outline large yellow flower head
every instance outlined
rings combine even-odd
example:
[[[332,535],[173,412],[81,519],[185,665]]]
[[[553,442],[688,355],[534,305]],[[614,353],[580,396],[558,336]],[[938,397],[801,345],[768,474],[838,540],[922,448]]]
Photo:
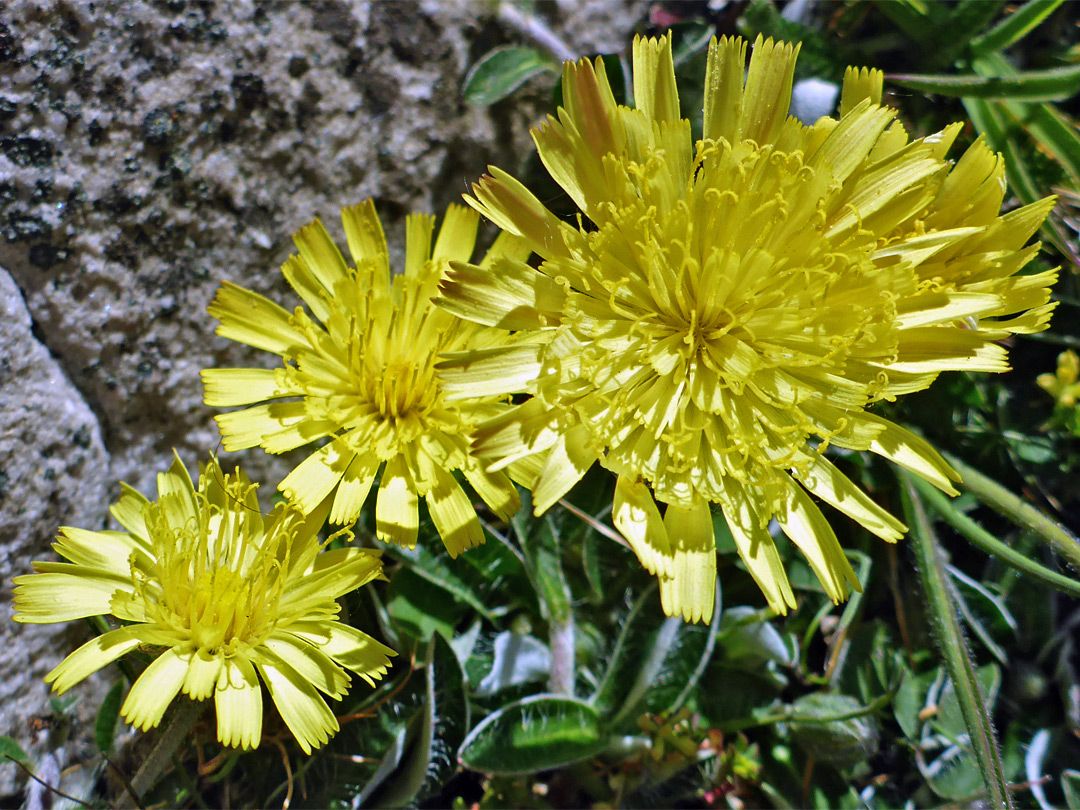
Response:
[[[795,600],[769,529],[772,520],[804,553],[832,600],[842,600],[859,583],[812,493],[890,542],[906,529],[842,474],[824,455],[829,446],[876,452],[951,493],[956,474],[926,442],[866,409],[875,402],[925,388],[945,370],[1006,371],[1006,350],[993,341],[1046,328],[1053,272],[1017,277],[1039,246],[1023,247],[1053,205],[1049,199],[999,217],[1005,188],[1002,161],[979,140],[954,164],[944,158],[961,125],[914,141],[881,101],[882,73],[848,69],[839,116],[804,126],[788,114],[797,47],[758,39],[744,78],[746,43],[739,39],[714,40],[708,54],[702,140],[693,143],[690,122],[681,117],[669,38],[635,40],[633,59],[634,108],[616,105],[601,61],[567,63],[563,75],[563,108],[534,133],[540,158],[590,222],[561,222],[515,179],[495,168],[474,187],[469,203],[501,228],[525,239],[542,260],[538,268],[507,258],[484,268],[457,264],[442,287],[442,306],[477,322],[519,330],[517,345],[482,356],[457,354],[443,365],[444,388],[455,393],[519,390],[533,398],[480,427],[475,448],[497,468],[532,455],[545,459],[532,491],[538,513],[556,502],[595,461],[617,474],[613,519],[645,567],[659,577],[665,611],[692,620],[709,619],[713,608],[715,553],[711,504],[719,504],[746,564],[774,610],[784,612]]]
[[[383,575],[378,552],[358,548],[324,551],[316,538],[326,512],[306,518],[291,505],[281,504],[264,519],[253,486],[240,471],[225,477],[214,457],[202,468],[197,488],[178,457],[168,471],[158,476],[158,500],[151,502],[128,486],[110,511],[125,531],[90,531],[64,526],[53,548],[69,562],[35,562],[35,574],[15,578],[15,621],[31,623],[61,622],[107,614],[127,623],[84,644],[45,677],[60,694],[125,653],[140,647],[160,652],[134,683],[120,711],[129,722],[143,730],[156,726],[179,691],[198,701],[214,697],[219,741],[231,747],[256,748],[260,741],[263,715],[261,677],[282,718],[305,753],[325,742],[339,726],[319,691],[339,700],[350,685],[349,669],[371,684],[385,673],[393,650],[339,620],[336,598]]]
[[[316,318],[298,306],[291,314],[259,294],[224,282],[208,311],[221,321],[216,334],[280,355],[285,362],[279,369],[204,369],[205,403],[212,406],[261,405],[216,416],[225,448],[231,451],[260,446],[273,454],[332,437],[283,480],[278,487],[307,514],[331,496],[330,521],[344,524],[355,522],[379,470],[383,467],[376,505],[378,539],[412,548],[418,535],[418,498],[424,497],[435,526],[452,556],[483,542],[484,535],[472,501],[452,474],[459,469],[480,497],[501,517],[509,517],[521,504],[507,473],[487,473],[469,451],[469,441],[475,425],[508,409],[505,395],[468,397],[447,403],[433,368],[440,351],[484,350],[507,340],[509,332],[464,321],[431,305],[441,275],[451,260],[469,261],[474,249],[479,216],[462,206],[450,206],[433,247],[434,217],[415,214],[408,217],[404,274],[391,275],[386,239],[371,200],[342,211],[343,224],[354,266],[350,268],[318,219],[293,235],[299,254],[287,260],[282,273]],[[496,242],[485,261],[500,255],[523,260],[530,252],[521,241],[506,234]]]

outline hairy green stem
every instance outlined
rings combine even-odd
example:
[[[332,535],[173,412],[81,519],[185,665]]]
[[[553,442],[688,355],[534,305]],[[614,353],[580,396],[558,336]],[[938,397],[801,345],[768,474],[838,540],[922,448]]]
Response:
[[[1029,529],[1048,542],[1057,553],[1067,560],[1074,569],[1080,571],[1080,540],[1061,525],[1022,498],[950,454],[944,454],[947,461],[959,472],[963,479],[961,486],[996,511],[1021,526]]]
[[[927,601],[927,616],[933,629],[933,635],[953,684],[974,755],[977,761],[993,807],[1012,809],[1012,803],[993,726],[984,699],[980,693],[975,671],[946,579],[945,561],[924,506],[909,474],[903,472],[901,492],[905,514],[918,563],[917,568]]]
[[[181,694],[176,700],[169,723],[161,733],[154,747],[133,778],[127,791],[121,797],[117,805],[122,810],[132,810],[137,807],[144,807],[143,797],[155,784],[206,708],[202,701],[194,701]]]

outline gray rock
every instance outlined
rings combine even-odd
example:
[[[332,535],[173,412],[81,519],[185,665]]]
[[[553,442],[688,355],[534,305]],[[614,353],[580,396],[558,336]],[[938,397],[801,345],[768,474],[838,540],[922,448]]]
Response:
[[[294,305],[277,269],[292,250],[288,236],[318,213],[339,237],[338,208],[374,196],[392,243],[403,244],[402,217],[413,209],[439,212],[491,163],[517,171],[532,147],[526,132],[548,101],[546,88],[488,110],[466,107],[459,97],[460,82],[471,63],[493,45],[522,40],[494,15],[493,4],[477,2],[252,2],[9,0],[0,9],[0,263],[15,281],[5,285],[0,378],[0,466],[6,478],[0,497],[0,595],[3,602],[0,731],[26,741],[25,718],[49,711],[41,676],[79,641],[81,629],[14,627],[10,622],[10,579],[43,554],[61,522],[100,529],[121,479],[152,495],[154,474],[168,464],[173,446],[191,467],[219,442],[211,411],[201,404],[200,368],[271,363],[271,358],[215,337],[205,308],[222,278],[235,281]],[[576,52],[619,49],[647,9],[646,1],[562,2],[542,6],[546,24]],[[240,461],[268,493],[303,452],[281,460],[256,451],[223,458],[226,465]],[[0,765],[0,796],[15,789],[15,768]],[[82,693],[88,710],[98,705],[91,688]]]
[[[34,336],[32,322],[19,290],[8,273],[0,269],[0,459],[0,619],[0,733],[15,737],[30,753],[48,758],[51,753],[34,745],[28,722],[32,717],[52,714],[43,677],[69,652],[90,638],[87,626],[77,622],[69,625],[20,625],[12,622],[12,577],[31,572],[31,560],[53,558],[49,546],[58,526],[72,523],[90,528],[103,528],[111,487],[108,481],[109,463],[96,418],[46,348]],[[72,711],[77,727],[90,728],[108,684],[102,677],[88,681]],[[0,764],[0,794],[11,790],[16,768],[9,763]],[[68,754],[81,755],[80,742]]]

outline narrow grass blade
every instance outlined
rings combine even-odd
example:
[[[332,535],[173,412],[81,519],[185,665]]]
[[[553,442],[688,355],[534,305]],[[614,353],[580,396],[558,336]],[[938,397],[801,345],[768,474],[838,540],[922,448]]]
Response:
[[[955,508],[950,499],[928,483],[916,478],[913,482],[919,494],[934,512],[976,547],[1007,565],[1064,593],[1080,597],[1080,581],[1061,574],[1032,560],[993,536],[973,520]]]
[[[1065,0],[1030,0],[1001,21],[984,35],[976,38],[970,44],[971,53],[976,56],[992,53],[1008,47],[1016,43],[1036,27],[1060,6]]]
[[[963,478],[961,486],[993,509],[1022,527],[1030,530],[1043,539],[1075,569],[1080,570],[1080,540],[1063,526],[1011,491],[953,456],[946,454],[946,458]]]
[[[894,74],[887,77],[892,82],[908,88],[931,94],[969,98],[1011,99],[1025,101],[1056,101],[1071,98],[1080,88],[1080,64],[1046,70],[1019,72],[1009,75],[982,76],[978,75]]]

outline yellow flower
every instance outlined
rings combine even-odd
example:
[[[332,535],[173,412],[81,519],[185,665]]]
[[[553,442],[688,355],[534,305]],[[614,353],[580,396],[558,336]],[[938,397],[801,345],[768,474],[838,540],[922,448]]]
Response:
[[[356,548],[322,551],[316,536],[326,512],[306,518],[291,505],[282,504],[264,519],[253,486],[238,468],[234,476],[224,476],[214,457],[201,470],[197,489],[179,458],[158,479],[158,500],[151,502],[127,485],[110,511],[124,530],[99,532],[63,527],[53,548],[69,562],[35,562],[35,574],[15,578],[15,621],[31,623],[61,622],[107,614],[127,623],[81,646],[45,677],[59,694],[136,647],[161,651],[134,683],[120,711],[129,722],[143,730],[156,726],[179,691],[197,701],[214,697],[219,741],[228,746],[251,748],[259,746],[263,709],[259,674],[281,716],[306,754],[326,741],[339,725],[318,691],[340,700],[350,682],[349,669],[371,684],[385,673],[393,650],[339,620],[336,598],[373,580],[383,578],[379,552]]]
[[[407,218],[405,273],[391,277],[386,241],[371,200],[343,210],[344,229],[355,267],[350,268],[318,219],[293,235],[299,253],[284,263],[283,274],[321,324],[299,307],[291,314],[259,294],[224,282],[208,311],[221,321],[216,334],[280,355],[286,363],[278,369],[204,369],[205,403],[212,406],[264,404],[216,417],[227,451],[259,446],[276,454],[332,436],[331,440],[298,465],[278,487],[307,514],[332,494],[331,522],[348,524],[356,521],[380,467],[384,465],[376,505],[377,536],[383,541],[414,547],[418,531],[418,498],[424,497],[433,522],[452,557],[485,541],[472,501],[451,473],[458,469],[494,512],[507,519],[521,504],[507,473],[487,473],[469,451],[469,440],[475,425],[508,409],[505,395],[476,394],[448,404],[434,373],[434,362],[441,351],[488,350],[507,340],[509,332],[465,322],[431,305],[440,276],[451,260],[468,261],[474,249],[479,216],[464,207],[451,205],[432,248],[434,217],[414,214]],[[497,241],[484,262],[500,255],[523,260],[530,253],[521,241],[507,235]]]
[[[1036,381],[1039,386],[1054,398],[1058,406],[1066,409],[1075,407],[1080,396],[1080,357],[1070,349],[1058,355],[1056,374],[1045,373],[1038,376]]]
[[[1054,203],[1050,199],[998,216],[1005,189],[1002,160],[978,140],[954,165],[944,158],[961,125],[912,141],[892,110],[881,106],[881,72],[848,69],[839,116],[806,126],[787,116],[797,47],[758,39],[744,80],[746,42],[728,37],[709,46],[702,139],[692,142],[690,121],[681,118],[669,38],[635,40],[633,59],[634,108],[616,105],[601,61],[564,65],[562,110],[533,133],[541,160],[590,221],[561,222],[512,176],[492,167],[467,202],[501,228],[524,239],[542,259],[538,269],[506,257],[485,268],[456,264],[441,288],[443,306],[462,317],[519,331],[517,344],[484,355],[456,354],[440,367],[447,392],[518,390],[533,398],[478,428],[475,450],[496,468],[538,454],[544,460],[532,492],[538,514],[559,499],[595,461],[617,474],[613,519],[645,567],[659,577],[665,612],[698,621],[712,616],[715,570],[712,504],[719,504],[744,561],[776,612],[796,604],[769,528],[772,520],[802,550],[832,600],[843,600],[859,584],[813,494],[886,540],[895,541],[906,528],[844,476],[824,455],[829,445],[880,454],[952,494],[957,475],[928,443],[866,409],[875,402],[925,388],[945,370],[1006,371],[1003,337],[1045,329],[1054,272],[1016,276],[1040,246],[1023,247]]]

